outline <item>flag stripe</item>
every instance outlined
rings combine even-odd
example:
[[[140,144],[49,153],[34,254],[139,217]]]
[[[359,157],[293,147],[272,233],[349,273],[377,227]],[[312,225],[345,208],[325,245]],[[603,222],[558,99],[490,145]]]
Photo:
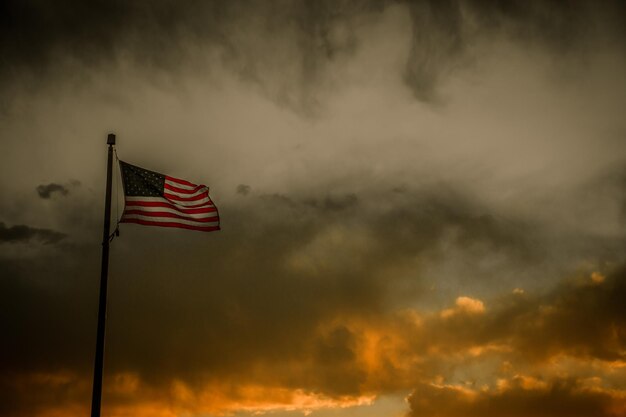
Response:
[[[180,206],[184,208],[195,208],[205,206],[214,206],[214,205],[208,196],[205,201],[188,202],[180,201],[175,201],[167,199],[163,197],[148,197],[130,196],[126,196],[126,201],[145,201],[149,202],[153,201],[158,202],[168,202],[176,206]]]
[[[165,182],[164,187],[164,188],[168,190],[168,192],[174,194],[182,196],[190,196],[198,193],[204,191],[208,191],[205,186],[200,185],[196,187],[193,189],[186,189],[182,188],[166,183]]]
[[[181,189],[190,191],[195,189],[197,187],[195,186],[189,186],[165,179],[164,184],[171,185],[169,186],[175,187]]]
[[[192,189],[196,187],[197,185],[185,180],[180,179],[168,176],[165,176],[165,180],[167,184],[169,181],[169,183],[180,188]]]
[[[125,198],[127,202],[137,202],[135,201],[143,202],[141,201],[148,202],[167,202],[174,205],[179,205],[178,201],[169,200],[162,196],[126,196]],[[209,205],[213,205],[211,201]]]
[[[146,212],[148,213],[153,212],[167,212],[175,214],[183,217],[196,218],[211,217],[215,217],[217,212],[214,208],[198,209],[192,209],[196,211],[191,213],[180,211],[178,209],[165,206],[128,206],[128,210],[132,210]]]
[[[143,225],[154,226],[169,227],[182,228],[191,230],[204,231],[215,231],[220,230],[220,226],[195,226],[170,222],[150,221],[135,219],[122,219],[122,222],[129,223],[134,223]]]
[[[166,216],[157,216],[137,214],[124,214],[122,217],[122,221],[132,219],[146,221],[153,221],[160,222],[175,223],[194,226],[200,226],[204,227],[207,226],[220,225],[216,218],[210,222],[203,222],[194,220],[186,219],[182,219],[174,218]]]
[[[208,198],[208,193],[206,189],[199,193],[194,195],[186,196],[180,196],[168,192],[164,192],[163,195],[166,199],[175,201],[188,202],[196,202],[203,199]]]
[[[178,206],[182,206],[188,208],[196,208],[209,206],[213,206],[213,204],[210,198],[206,197],[204,200],[192,201],[187,202],[183,201],[178,201],[168,200],[174,204]]]
[[[169,208],[178,212],[188,214],[204,213],[217,212],[217,208],[211,205],[205,207],[195,208],[183,208],[175,205],[171,203],[164,199],[161,201],[129,201],[127,198],[126,203],[126,207],[158,207]]]
[[[217,221],[218,217],[216,213],[187,214],[182,215],[174,210],[166,208],[144,207],[138,209],[130,209],[125,211],[125,214],[138,214],[156,217],[170,217],[184,219],[188,219],[201,222],[212,221]]]

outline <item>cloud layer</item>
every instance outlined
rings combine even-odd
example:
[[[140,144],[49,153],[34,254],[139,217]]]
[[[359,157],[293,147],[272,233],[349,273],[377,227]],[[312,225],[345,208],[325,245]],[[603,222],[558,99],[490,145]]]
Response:
[[[549,243],[525,242],[529,227],[521,228],[472,214],[474,207],[455,198],[434,202],[420,193],[392,191],[384,198],[391,203],[386,211],[354,194],[316,199],[252,194],[245,196],[247,206],[221,208],[228,214],[230,231],[213,240],[149,229],[126,228],[113,244],[107,360],[109,412],[151,415],[151,406],[168,413],[224,413],[234,410],[288,410],[302,400],[301,409],[372,403],[374,396],[417,387],[409,400],[414,415],[451,415],[467,407],[475,414],[490,408],[529,416],[539,403],[567,401],[547,415],[558,415],[569,407],[609,414],[623,405],[625,313],[622,301],[626,293],[624,270],[585,271],[547,292],[514,290],[519,281],[510,282],[507,296],[482,290],[479,283],[454,285],[454,291],[471,290],[488,298],[459,294],[450,301],[449,291],[433,292],[432,284],[444,284],[427,273],[439,258],[451,263],[457,250],[481,258],[497,250],[510,271],[527,262],[543,262]],[[44,390],[67,406],[83,411],[89,395],[90,343],[94,320],[90,299],[95,298],[96,282],[80,283],[84,268],[97,275],[97,247],[80,249],[67,246],[51,271],[43,254],[35,261],[3,261],[10,279],[2,290],[9,310],[1,327],[12,334],[11,344],[4,346],[3,359],[6,413],[32,414],[54,405],[44,395],[24,407],[32,390]],[[32,278],[45,269],[49,277],[63,277],[63,283],[43,283]],[[466,272],[491,287],[488,268]],[[440,400],[448,404],[447,414],[435,414]],[[21,331],[11,330],[12,323],[20,323]],[[43,337],[48,341],[44,347],[36,342]],[[531,273],[546,273],[540,266]],[[83,256],[84,261],[63,260]],[[442,299],[440,308],[432,297]],[[46,324],[37,318],[46,315]],[[78,313],[82,320],[71,320]]]

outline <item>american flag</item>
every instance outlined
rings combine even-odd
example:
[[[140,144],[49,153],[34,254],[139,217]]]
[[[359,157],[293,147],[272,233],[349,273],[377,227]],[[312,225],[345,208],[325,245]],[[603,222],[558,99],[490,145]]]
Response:
[[[125,208],[120,222],[135,223],[143,225],[181,228],[207,232],[219,230],[219,215],[216,207],[210,199],[208,187],[204,185],[197,185],[187,181],[151,171],[120,161],[120,165],[124,189],[125,201]]]

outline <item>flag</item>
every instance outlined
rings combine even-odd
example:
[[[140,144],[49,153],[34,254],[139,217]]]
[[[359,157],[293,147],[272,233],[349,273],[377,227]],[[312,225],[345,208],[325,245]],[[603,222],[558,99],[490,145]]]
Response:
[[[121,221],[127,223],[135,223],[143,225],[181,228],[207,232],[219,230],[219,215],[216,207],[210,199],[208,187],[148,170],[120,161],[120,165],[125,198],[125,206]]]

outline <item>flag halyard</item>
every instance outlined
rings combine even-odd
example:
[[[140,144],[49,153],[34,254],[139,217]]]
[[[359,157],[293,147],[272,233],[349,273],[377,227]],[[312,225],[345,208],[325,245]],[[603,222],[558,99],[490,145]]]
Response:
[[[121,221],[125,223],[133,223],[150,226],[171,227],[187,229],[206,232],[220,230],[218,210],[210,198],[208,187],[148,170],[120,161],[125,200],[125,206]]]

